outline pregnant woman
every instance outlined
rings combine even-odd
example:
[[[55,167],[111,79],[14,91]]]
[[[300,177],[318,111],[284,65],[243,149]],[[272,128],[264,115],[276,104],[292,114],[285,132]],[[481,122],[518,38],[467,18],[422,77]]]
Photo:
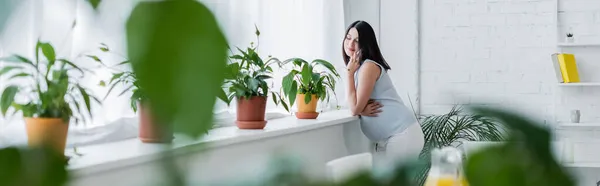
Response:
[[[375,165],[393,166],[402,161],[411,160],[416,160],[424,145],[424,134],[412,111],[406,107],[397,92],[389,76],[390,67],[384,59],[380,51],[373,28],[366,21],[356,21],[347,28],[345,38],[343,42],[343,58],[347,68],[348,83],[347,88],[349,104],[353,115],[359,115],[360,119],[362,132],[374,143],[374,157]]]

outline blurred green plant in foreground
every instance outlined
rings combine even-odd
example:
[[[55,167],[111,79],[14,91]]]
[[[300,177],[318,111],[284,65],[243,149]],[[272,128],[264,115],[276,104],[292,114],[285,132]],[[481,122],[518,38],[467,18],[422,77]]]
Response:
[[[194,137],[200,137],[210,128],[212,120],[212,110],[223,81],[227,55],[227,42],[213,15],[202,3],[191,0],[169,0],[165,1],[140,2],[132,12],[127,24],[128,53],[133,69],[153,104],[153,110],[179,132]],[[505,110],[477,107],[469,107],[474,113],[499,120],[508,130],[508,140],[502,145],[488,148],[473,155],[466,161],[465,172],[470,185],[477,186],[575,186],[575,182],[552,156],[550,147],[551,135],[548,130],[525,116]],[[0,186],[8,185],[13,186],[61,186],[68,182],[68,172],[62,158],[42,149],[29,149],[8,148],[0,150]],[[385,182],[376,179],[367,172],[357,175],[342,183],[335,183],[307,178],[297,169],[284,169],[273,174],[268,179],[260,180],[259,185],[398,185],[410,186],[417,185],[417,177],[425,164],[421,162],[414,162],[398,166],[391,179]],[[165,168],[165,174],[173,177],[173,185],[186,185],[182,176],[171,165]],[[285,164],[278,164],[278,168],[290,168]]]

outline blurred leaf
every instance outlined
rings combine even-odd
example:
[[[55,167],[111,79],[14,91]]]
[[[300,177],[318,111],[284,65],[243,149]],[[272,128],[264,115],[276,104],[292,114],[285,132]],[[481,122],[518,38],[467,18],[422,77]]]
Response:
[[[510,140],[498,146],[492,146],[472,155],[468,160],[466,168],[466,175],[471,185],[480,185],[499,186],[503,185],[522,186],[536,186],[540,185],[557,186],[571,186],[575,185],[575,181],[563,167],[554,159],[550,143],[552,139],[548,130],[542,127],[540,123],[534,122],[519,114],[505,110],[480,107],[472,107],[475,112],[482,115],[499,119],[504,125],[510,129]]]
[[[49,149],[32,148],[26,149],[20,149],[13,147],[0,149],[0,185],[5,186],[62,186],[66,184],[69,177],[66,168],[66,162],[63,155],[55,153],[53,150]]]
[[[96,61],[97,62],[98,62],[102,63],[101,59],[99,57],[92,55],[85,55],[88,57]]]
[[[109,84],[113,84],[113,81],[118,79],[122,77],[125,73],[123,72],[119,72],[121,73],[117,73],[113,74],[113,75],[110,80],[109,83]]]
[[[85,104],[87,110],[91,117],[91,110],[90,97],[86,90],[80,86],[78,84],[77,87],[79,90],[81,94]]]
[[[116,66],[125,65],[123,64],[128,64],[131,62],[127,60],[127,61],[120,62],[119,64],[115,65]]]
[[[68,60],[64,59],[58,59],[58,61],[60,61],[66,64],[67,64],[72,67],[76,69],[82,73],[83,75],[84,73],[84,71],[76,65]]]
[[[23,67],[17,66],[7,66],[1,69],[0,70],[0,76],[2,76],[4,74],[8,73],[13,70],[16,70],[23,69]]]
[[[227,96],[224,90],[222,88],[218,95],[218,98],[225,102],[225,104],[226,102],[228,106],[230,105],[230,101]]]
[[[109,50],[108,46],[104,43],[101,43],[101,47],[99,49],[104,52],[108,52]]]
[[[90,4],[92,7],[92,8],[96,10],[99,5],[101,2],[101,0],[87,0]]]
[[[196,137],[203,134],[212,127],[213,108],[224,78],[225,68],[227,61],[227,42],[214,16],[208,8],[196,1],[160,1],[158,2],[140,2],[133,10],[126,26],[128,49],[133,68],[139,80],[140,86],[144,88],[144,92],[152,103],[152,112],[167,124],[175,123],[174,131],[179,132]]]
[[[104,87],[106,86],[105,80],[104,82],[103,80],[99,82],[99,86]]]
[[[2,115],[6,115],[6,113],[9,107],[13,104],[14,100],[14,98],[19,89],[17,86],[9,86],[5,88],[0,98],[0,106],[2,114]]]
[[[16,74],[8,78],[8,80],[11,80],[15,78],[22,77],[34,77],[30,74],[26,73],[20,73]]]
[[[12,56],[0,58],[0,61],[13,62],[20,62],[28,64],[34,67],[36,67],[31,60],[28,59],[20,55],[16,55],[17,54],[13,55],[10,55]]]
[[[255,34],[256,36],[260,36],[260,32],[257,26],[256,25],[255,23]]]

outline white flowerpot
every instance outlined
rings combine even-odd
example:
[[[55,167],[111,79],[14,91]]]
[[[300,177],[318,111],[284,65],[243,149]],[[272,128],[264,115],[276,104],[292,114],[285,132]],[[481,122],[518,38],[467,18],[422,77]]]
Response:
[[[566,37],[566,42],[569,43],[573,43],[574,41],[574,37]]]

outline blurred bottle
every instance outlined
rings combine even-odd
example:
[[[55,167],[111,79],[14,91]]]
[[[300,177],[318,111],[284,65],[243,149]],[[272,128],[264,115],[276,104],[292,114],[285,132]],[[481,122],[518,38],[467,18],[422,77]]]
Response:
[[[457,149],[453,147],[445,147],[441,149],[437,148],[432,151],[432,157],[431,155],[432,164],[425,183],[425,186],[468,186],[467,180],[464,176],[462,169],[462,157],[461,152]]]

